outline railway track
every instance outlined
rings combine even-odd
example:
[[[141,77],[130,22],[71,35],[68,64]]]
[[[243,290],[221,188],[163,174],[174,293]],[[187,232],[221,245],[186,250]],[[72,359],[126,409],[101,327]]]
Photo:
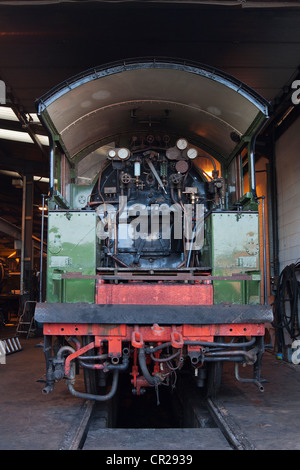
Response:
[[[182,383],[178,390],[178,395],[172,397],[172,405],[174,414],[178,419],[171,423],[171,428],[170,424],[163,415],[164,409],[158,406],[156,410],[148,408],[148,413],[152,416],[162,414],[160,423],[155,428],[155,417],[153,422],[145,421],[142,410],[147,404],[140,402],[141,408],[136,410],[136,417],[130,420],[131,410],[127,400],[126,406],[111,402],[103,403],[88,400],[84,401],[75,420],[60,447],[61,450],[82,450],[125,451],[143,451],[156,450],[172,452],[179,456],[179,450],[186,453],[180,455],[187,457],[186,451],[205,450],[255,450],[254,446],[247,438],[219,400],[201,397],[199,390],[190,383]],[[116,421],[116,408],[123,419]],[[132,401],[132,408],[136,409],[136,396]]]

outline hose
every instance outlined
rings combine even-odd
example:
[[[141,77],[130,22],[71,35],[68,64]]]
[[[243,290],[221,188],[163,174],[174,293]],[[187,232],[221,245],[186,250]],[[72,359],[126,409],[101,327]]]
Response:
[[[162,349],[164,349],[170,346],[171,346],[171,342],[168,342],[164,343],[155,347],[149,347],[145,348],[145,352],[148,353],[153,353],[158,351]]]
[[[300,335],[298,313],[298,301],[300,293],[300,284],[297,278],[297,274],[300,273],[300,262],[295,262],[297,263],[286,266],[282,271],[279,277],[277,285],[277,289],[273,305],[274,321],[272,324],[275,327],[278,349],[281,353],[284,345],[285,345],[284,330],[286,330],[293,341]]]
[[[255,354],[249,352],[238,350],[236,351],[224,351],[212,352],[208,352],[206,355],[206,357],[221,357],[219,358],[226,356],[224,357],[235,356],[243,356],[252,362],[255,362],[256,358]]]
[[[252,345],[255,343],[256,339],[254,336],[252,339],[247,342],[235,343],[221,343],[217,342],[199,341],[184,341],[184,345],[199,345],[215,347],[235,348],[238,347],[247,347]]]
[[[254,336],[252,339],[247,342],[237,343],[221,343],[217,342],[199,341],[184,341],[184,345],[199,345],[207,347],[211,346],[212,347],[219,347],[217,348],[223,347],[227,348],[246,347],[253,345],[255,343],[256,339]],[[145,350],[146,353],[153,353],[173,345],[170,341],[165,343],[161,344],[153,348],[151,347],[146,347]]]
[[[92,369],[101,369],[105,371],[103,372],[107,372],[109,370],[115,370],[122,371],[126,370],[129,364],[129,357],[125,355],[122,364],[115,364],[105,363],[107,362],[100,364],[89,364],[85,362],[82,360],[80,360],[80,365],[85,368]],[[93,359],[92,355],[91,357],[86,358],[83,356],[81,357],[85,359]],[[102,356],[95,356],[95,359],[100,357]],[[107,355],[101,355],[104,356],[109,356]]]
[[[119,372],[118,370],[114,370],[113,374],[113,378],[111,390],[105,395],[98,395],[86,393],[79,392],[74,389],[73,384],[69,382],[68,384],[68,388],[71,394],[76,397],[80,398],[89,399],[97,401],[107,401],[111,399],[115,394],[117,389],[118,384]]]
[[[69,352],[71,354],[75,352],[75,349],[70,346],[64,346],[60,348],[57,354],[57,359],[60,360],[62,359],[62,356],[64,352]]]
[[[76,391],[73,386],[75,374],[75,362],[71,362],[71,369],[69,378],[66,381],[69,390],[72,395],[79,398],[89,399],[97,401],[107,401],[111,399],[115,394],[118,386],[119,371],[127,368],[129,360],[127,354],[124,358],[122,365],[110,365],[109,369],[113,369],[113,377],[111,389],[106,395],[100,395],[92,394],[81,392]],[[69,346],[64,346],[59,349],[57,355],[57,359],[61,360],[64,352],[74,353],[75,349]],[[70,336],[69,340],[74,342],[77,346],[77,350],[80,345],[78,339]],[[91,356],[86,356],[88,357],[80,356],[87,360],[92,358]],[[83,364],[83,366],[89,368],[90,364]],[[49,390],[49,391],[45,389],[44,393],[48,393],[53,390]],[[104,368],[104,364],[98,364],[98,366],[102,366]],[[95,356],[93,357],[94,359],[100,356]],[[102,355],[103,357],[107,355]]]
[[[181,350],[177,351],[179,352],[174,353],[174,354],[164,358],[155,358],[153,354],[151,352],[151,355],[150,355],[153,360],[157,362],[167,362],[171,360],[172,360],[177,357],[181,354]]]
[[[139,360],[139,364],[145,378],[149,384],[155,386],[159,385],[162,381],[158,376],[152,376],[149,371],[146,364],[146,356],[144,348],[140,348],[139,351],[139,357],[138,355]]]
[[[84,359],[85,360],[104,360],[108,358],[110,356],[107,354],[101,354],[103,355],[93,356],[78,356],[79,361],[80,360]]]

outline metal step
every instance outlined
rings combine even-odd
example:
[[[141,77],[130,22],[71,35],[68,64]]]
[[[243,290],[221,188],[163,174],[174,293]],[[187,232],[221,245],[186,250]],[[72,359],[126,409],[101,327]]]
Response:
[[[14,353],[22,350],[22,346],[21,345],[18,336],[2,339],[0,341],[0,357]]]

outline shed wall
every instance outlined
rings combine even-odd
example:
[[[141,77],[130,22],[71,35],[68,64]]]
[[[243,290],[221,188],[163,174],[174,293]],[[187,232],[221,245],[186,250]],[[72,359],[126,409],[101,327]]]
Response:
[[[295,263],[300,256],[300,131],[300,118],[298,118],[278,140],[276,146],[277,192],[278,190],[278,219],[279,241],[279,254],[280,272],[286,266],[290,264]]]

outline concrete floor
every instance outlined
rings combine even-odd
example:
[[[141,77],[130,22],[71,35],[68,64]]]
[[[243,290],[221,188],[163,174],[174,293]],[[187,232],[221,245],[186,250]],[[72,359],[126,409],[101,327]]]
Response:
[[[54,450],[59,448],[64,436],[68,431],[82,404],[82,400],[70,396],[65,384],[61,382],[56,385],[55,393],[45,395],[41,392],[45,384],[38,380],[45,380],[45,364],[42,344],[43,338],[32,338],[26,339],[21,335],[20,342],[23,350],[6,356],[6,364],[0,364],[0,408],[1,412],[0,425],[0,450]]]
[[[225,370],[222,387],[218,399],[219,403],[227,410],[244,434],[257,450],[300,450],[300,365],[295,365],[278,359],[271,353],[266,352],[263,358],[262,377],[269,382],[263,384],[265,391],[261,392],[254,386],[237,382],[234,378],[233,365]],[[242,367],[239,375],[244,376]]]
[[[58,450],[84,401],[70,395],[64,382],[57,383],[52,394],[47,395],[41,394],[44,384],[38,381],[45,379],[45,367],[42,347],[42,338],[34,338],[26,339],[21,336],[22,351],[6,356],[6,364],[0,364],[0,450]],[[237,382],[234,377],[232,364],[227,364],[224,369],[223,382],[218,401],[230,415],[246,437],[252,442],[257,450],[300,450],[300,367],[277,360],[273,354],[265,353],[263,360],[262,374],[267,381],[264,394],[254,386]],[[2,329],[0,338],[4,337]]]

